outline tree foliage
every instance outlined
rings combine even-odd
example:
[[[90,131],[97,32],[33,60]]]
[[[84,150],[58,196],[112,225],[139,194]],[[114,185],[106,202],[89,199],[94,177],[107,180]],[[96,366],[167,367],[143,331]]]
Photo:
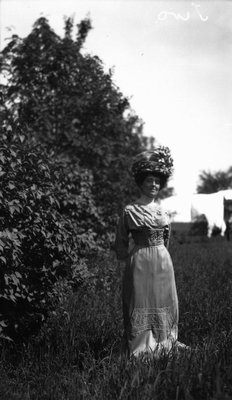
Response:
[[[199,180],[200,182],[197,187],[197,192],[200,193],[212,193],[217,192],[221,190],[226,190],[230,188],[232,188],[232,167],[229,167],[226,171],[222,171],[220,170],[215,172],[207,171],[202,171],[200,175],[199,176]]]
[[[38,142],[51,146],[56,154],[68,154],[70,158],[79,159],[80,165],[92,170],[93,176],[93,189],[97,203],[103,210],[102,217],[106,219],[109,225],[113,223],[120,207],[132,197],[135,190],[134,185],[128,177],[128,168],[133,155],[143,150],[145,146],[142,135],[142,123],[136,114],[131,110],[129,102],[114,84],[111,71],[104,73],[104,67],[98,56],[82,55],[81,47],[91,27],[91,22],[87,19],[78,24],[78,30],[75,40],[73,38],[73,19],[67,19],[65,25],[65,34],[63,38],[54,33],[45,18],[39,18],[35,23],[31,33],[23,40],[15,36],[2,53],[3,57],[2,65],[4,66],[8,81],[6,92],[6,98],[11,108],[18,116],[20,124],[26,124],[30,135],[34,136]]]

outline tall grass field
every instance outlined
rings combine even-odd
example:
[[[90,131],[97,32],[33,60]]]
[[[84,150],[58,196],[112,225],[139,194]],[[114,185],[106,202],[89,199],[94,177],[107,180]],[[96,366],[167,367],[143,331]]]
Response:
[[[125,399],[136,400],[227,400],[232,399],[232,244],[223,238],[216,238],[175,241],[171,242],[170,251],[174,265],[179,302],[180,315],[179,324],[179,340],[191,347],[190,352],[165,354],[158,360],[154,358],[125,359],[120,352],[123,329],[121,305],[121,281],[123,272],[118,269],[114,254],[101,254],[95,257],[89,266],[92,273],[88,283],[73,294],[64,282],[57,284],[58,300],[55,311],[51,313],[38,335],[34,336],[25,346],[16,346],[10,343],[1,343],[0,376],[0,399],[7,400],[119,400]]]

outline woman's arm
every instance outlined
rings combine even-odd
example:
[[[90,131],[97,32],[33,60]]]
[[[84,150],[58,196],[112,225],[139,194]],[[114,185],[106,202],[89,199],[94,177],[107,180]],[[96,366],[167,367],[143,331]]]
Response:
[[[171,224],[169,224],[165,226],[164,229],[164,244],[167,249],[168,249],[170,240],[171,230]]]
[[[129,237],[129,231],[127,223],[125,211],[120,216],[117,228],[116,235],[115,244],[114,248],[117,256],[118,261],[124,260],[126,259],[128,255]]]

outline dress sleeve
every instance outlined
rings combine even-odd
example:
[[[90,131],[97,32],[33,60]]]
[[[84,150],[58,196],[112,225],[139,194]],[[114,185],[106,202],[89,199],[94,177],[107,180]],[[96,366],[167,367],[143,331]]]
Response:
[[[118,260],[122,260],[126,258],[127,258],[128,254],[129,238],[129,230],[128,225],[126,219],[126,214],[124,210],[119,219],[119,220],[116,233],[115,246],[114,245],[115,250]]]

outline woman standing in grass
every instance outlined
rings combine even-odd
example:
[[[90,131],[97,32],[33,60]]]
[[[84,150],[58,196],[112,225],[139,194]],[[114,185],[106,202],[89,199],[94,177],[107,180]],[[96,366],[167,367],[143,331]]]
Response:
[[[167,249],[170,235],[170,228],[169,217],[156,200],[159,190],[164,188],[172,172],[173,162],[168,148],[160,146],[153,151],[145,151],[136,157],[132,167],[132,174],[140,190],[141,195],[136,201],[126,206],[120,218],[117,230],[115,246],[118,260],[126,262],[123,281],[123,300],[124,334],[127,354],[137,356],[142,353],[147,352],[158,356],[164,351],[169,351],[177,346],[184,348],[177,340],[178,328],[178,303],[173,266],[171,258]],[[131,235],[135,246],[129,251],[129,239]]]

